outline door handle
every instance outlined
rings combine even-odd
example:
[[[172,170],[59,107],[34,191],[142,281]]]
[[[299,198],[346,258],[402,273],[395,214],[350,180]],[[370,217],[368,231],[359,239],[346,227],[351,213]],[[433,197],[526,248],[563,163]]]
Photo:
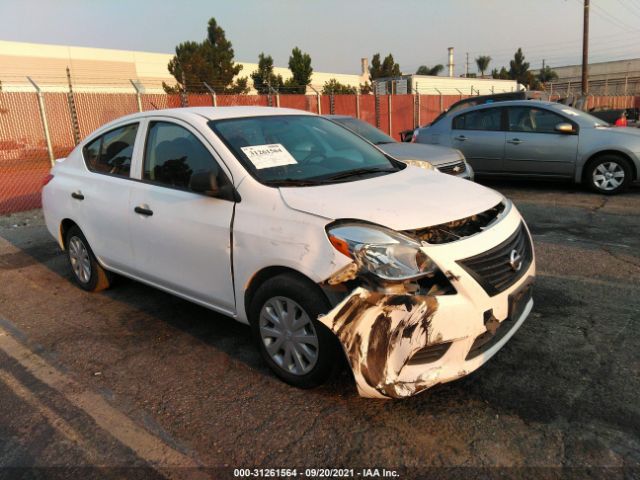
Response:
[[[523,141],[517,138],[513,138],[515,139],[508,140],[507,143],[514,144],[514,145],[518,145],[519,144]]]
[[[84,198],[85,198],[83,194],[79,192],[72,192],[71,195],[72,198],[79,200],[84,200]]]
[[[455,137],[455,140],[461,141],[465,141],[467,138],[467,137],[463,135],[460,135]]]
[[[136,213],[147,216],[151,216],[153,215],[153,211],[147,208],[142,207],[140,206],[136,206],[134,209],[135,213]]]

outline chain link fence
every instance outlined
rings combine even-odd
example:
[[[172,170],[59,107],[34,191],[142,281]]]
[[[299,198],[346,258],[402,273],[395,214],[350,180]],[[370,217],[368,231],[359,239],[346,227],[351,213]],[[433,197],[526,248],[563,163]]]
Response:
[[[347,115],[362,119],[399,140],[401,132],[428,123],[455,102],[467,97],[466,95],[357,95],[353,94],[335,95],[274,94],[268,95],[217,95],[213,93],[165,94],[144,93],[54,92],[33,92],[0,92],[0,215],[40,207],[40,190],[55,158],[66,157],[77,143],[103,124],[133,112],[190,106],[272,106],[297,109],[320,114]],[[638,96],[603,97],[589,96],[589,107],[606,106],[613,108],[625,108],[638,106]],[[563,97],[558,91],[555,99]]]

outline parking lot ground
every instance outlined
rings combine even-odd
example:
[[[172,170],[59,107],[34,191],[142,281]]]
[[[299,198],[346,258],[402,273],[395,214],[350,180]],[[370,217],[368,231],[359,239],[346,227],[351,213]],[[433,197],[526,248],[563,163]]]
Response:
[[[557,477],[561,472],[575,474],[575,478],[637,478],[640,469],[640,187],[615,197],[602,197],[565,184],[501,183],[488,184],[514,199],[533,233],[538,265],[534,312],[513,338],[489,363],[468,377],[402,401],[380,401],[360,398],[346,370],[326,386],[312,390],[298,390],[279,382],[263,364],[244,325],[144,285],[122,278],[112,290],[88,295],[73,285],[66,259],[47,232],[38,210],[0,218],[0,467],[65,467],[44,472],[82,473],[84,477],[232,477],[231,470],[199,470],[203,467],[292,467],[405,468],[406,477],[446,472],[442,467],[462,467],[451,474],[458,479],[480,467],[501,467],[484,473],[518,476],[533,472],[531,478]]]

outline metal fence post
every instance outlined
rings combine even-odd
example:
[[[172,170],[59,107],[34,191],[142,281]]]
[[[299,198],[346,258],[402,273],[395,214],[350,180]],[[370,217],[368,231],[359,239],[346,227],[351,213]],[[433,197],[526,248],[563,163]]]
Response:
[[[209,91],[211,95],[212,99],[212,103],[214,107],[217,107],[217,98],[216,93],[213,88],[209,86],[206,82],[203,82],[203,84]]]
[[[378,91],[377,85],[378,81],[374,81],[373,84],[375,99],[375,117],[376,127],[380,129],[380,97]]]
[[[439,89],[435,88],[439,95],[440,105],[440,112],[441,114],[444,110],[443,99],[443,95],[441,91]]]
[[[329,98],[330,100],[330,114],[333,115],[335,114],[335,95],[333,91],[330,94]]]
[[[70,71],[69,67],[67,67],[66,70],[68,85],[69,90],[67,94],[68,105],[69,107],[72,125],[72,129],[74,141],[74,144],[77,145],[80,143],[80,136],[79,125],[73,92]]]
[[[183,70],[181,74],[182,86],[183,87],[181,93],[181,105],[184,109],[184,107],[188,107],[188,98],[186,80],[185,75]]]
[[[388,111],[389,135],[392,135],[392,96],[390,93],[388,96]]]
[[[311,85],[309,85],[309,89],[310,88],[316,93],[317,105],[317,111],[318,115],[321,115],[322,114],[321,103],[321,94]]]
[[[355,97],[356,105],[356,118],[358,118],[359,119],[361,115],[360,114],[360,93],[356,93],[356,99]]]
[[[138,109],[139,113],[143,111],[141,97],[141,93],[139,88],[135,82],[131,79],[129,80],[133,87],[136,93],[136,97]]]
[[[36,90],[37,94],[38,101],[39,111],[41,117],[46,144],[51,166],[55,166],[55,158],[52,146],[48,123],[46,114],[44,98],[43,94],[40,88],[36,83],[31,77],[27,76],[28,81],[31,83]]]

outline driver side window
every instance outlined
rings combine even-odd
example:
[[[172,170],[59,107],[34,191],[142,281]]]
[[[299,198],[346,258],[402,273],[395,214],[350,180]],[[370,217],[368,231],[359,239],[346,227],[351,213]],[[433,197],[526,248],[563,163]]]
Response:
[[[530,107],[512,107],[508,109],[509,123],[509,130],[515,132],[550,133],[557,133],[554,128],[560,123],[569,123],[563,117],[545,109]]]

